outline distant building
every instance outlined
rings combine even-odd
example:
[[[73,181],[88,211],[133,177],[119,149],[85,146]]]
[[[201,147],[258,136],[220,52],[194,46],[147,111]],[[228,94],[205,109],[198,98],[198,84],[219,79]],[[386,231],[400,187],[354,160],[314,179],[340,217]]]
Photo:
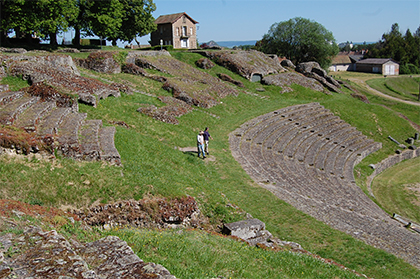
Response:
[[[334,57],[328,70],[333,72],[340,71],[356,71],[356,62],[362,60],[363,56],[362,52],[358,52],[352,51],[350,52],[341,52],[336,56]]]
[[[151,45],[156,46],[161,44],[166,45],[172,45],[176,49],[197,49],[197,41],[196,26],[197,22],[184,12],[185,13],[179,13],[159,16],[155,21],[157,25],[157,30],[151,33]]]
[[[384,75],[399,75],[399,64],[396,62],[389,58],[367,58],[369,59],[364,59],[357,62],[356,65],[356,71],[361,72],[376,73],[380,73]]]

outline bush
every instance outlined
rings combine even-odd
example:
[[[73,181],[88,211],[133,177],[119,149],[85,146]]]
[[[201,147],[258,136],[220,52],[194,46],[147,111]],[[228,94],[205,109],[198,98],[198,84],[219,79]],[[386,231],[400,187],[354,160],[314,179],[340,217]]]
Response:
[[[408,64],[400,65],[400,71],[399,69],[400,74],[420,74],[420,68],[412,64],[406,63]]]

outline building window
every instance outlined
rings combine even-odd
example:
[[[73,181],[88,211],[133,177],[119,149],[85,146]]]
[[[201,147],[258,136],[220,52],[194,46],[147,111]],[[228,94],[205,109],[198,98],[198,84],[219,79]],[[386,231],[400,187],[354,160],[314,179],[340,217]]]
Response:
[[[176,36],[179,36],[179,27],[177,27],[176,30]]]
[[[187,28],[188,27],[184,26],[182,28],[182,36],[187,36]]]
[[[193,29],[194,28],[190,27],[190,35],[193,35]]]

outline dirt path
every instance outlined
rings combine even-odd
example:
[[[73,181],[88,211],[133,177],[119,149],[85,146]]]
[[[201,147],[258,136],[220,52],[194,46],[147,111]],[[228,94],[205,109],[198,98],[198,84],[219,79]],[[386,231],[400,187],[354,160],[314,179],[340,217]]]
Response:
[[[375,95],[392,100],[408,104],[418,106],[420,106],[420,102],[416,102],[412,101],[404,100],[394,97],[390,96],[379,91],[371,87],[367,84],[365,80],[363,80],[353,77],[348,77],[349,80],[356,83],[365,88],[370,92]]]

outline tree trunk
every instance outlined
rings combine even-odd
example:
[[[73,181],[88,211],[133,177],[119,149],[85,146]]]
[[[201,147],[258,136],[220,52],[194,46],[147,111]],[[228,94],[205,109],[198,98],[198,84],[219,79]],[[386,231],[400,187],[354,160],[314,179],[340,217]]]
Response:
[[[76,46],[80,46],[80,38],[81,34],[80,29],[75,27],[74,30],[75,28],[75,35],[72,43]]]
[[[57,43],[57,34],[55,33],[50,33],[49,35],[50,41],[50,45],[54,45],[53,46],[59,45]]]
[[[118,40],[114,39],[112,41],[112,46],[117,46],[117,41]]]

